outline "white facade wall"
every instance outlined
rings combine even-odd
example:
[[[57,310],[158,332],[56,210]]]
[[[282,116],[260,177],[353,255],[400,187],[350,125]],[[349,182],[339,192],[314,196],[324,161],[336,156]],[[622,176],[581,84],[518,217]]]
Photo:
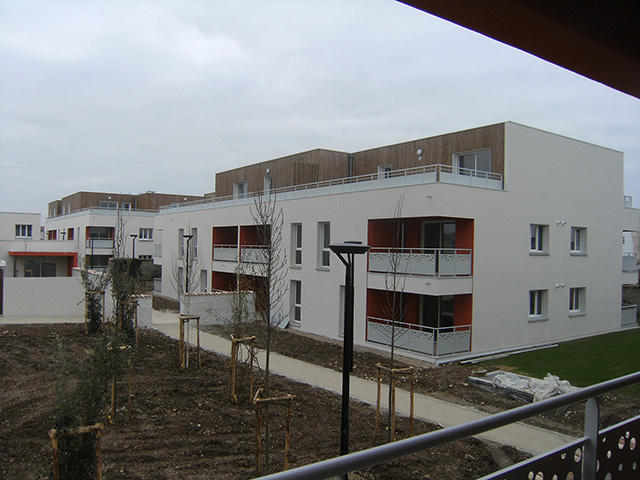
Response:
[[[446,217],[474,219],[473,278],[447,279],[412,277],[407,281],[408,292],[432,295],[461,292],[471,289],[473,296],[472,354],[476,354],[550,342],[619,329],[621,325],[622,230],[640,230],[638,210],[623,209],[623,155],[619,152],[516,124],[507,122],[505,133],[505,174],[503,191],[439,183],[327,195],[318,190],[313,197],[279,201],[284,212],[283,245],[287,255],[291,259],[291,223],[301,223],[303,231],[303,260],[301,268],[289,267],[286,282],[302,281],[301,325],[292,327],[333,338],[340,338],[341,299],[340,288],[344,283],[345,268],[333,253],[329,269],[318,268],[318,222],[331,222],[331,244],[356,239],[367,243],[368,219],[393,218],[396,201],[404,195],[402,217]],[[209,276],[212,269],[233,272],[235,263],[212,261],[212,227],[252,225],[249,205],[227,206],[220,204],[202,210],[174,209],[162,211],[156,218],[156,229],[163,229],[163,295],[176,297],[170,277],[183,261],[177,258],[178,228],[197,227],[201,267]],[[356,257],[355,292],[355,343],[366,344],[366,289],[384,286],[383,274],[367,273],[367,256]],[[549,255],[530,255],[530,224],[548,225]],[[547,319],[533,322],[529,318],[529,290],[547,290]],[[586,288],[586,309],[583,315],[569,316],[569,291],[571,287]],[[587,228],[586,255],[570,255],[571,226]],[[284,303],[288,310],[293,302],[289,294]]]
[[[3,315],[9,317],[84,317],[84,291],[78,279],[70,277],[62,278],[4,278],[4,307]]]
[[[113,255],[113,248],[105,248],[98,242],[94,242],[92,251],[91,242],[87,242],[86,228],[91,226],[100,227],[115,227],[117,223],[117,212],[112,210],[87,209],[47,219],[45,223],[45,236],[47,231],[54,230],[58,231],[57,240],[50,240],[46,243],[62,245],[79,253],[79,265],[82,265],[82,258],[92,254],[97,255]],[[141,256],[153,256],[155,252],[154,238],[141,240],[140,237],[133,239],[130,235],[140,235],[140,228],[154,228],[154,212],[122,211],[124,226],[124,257],[131,257],[133,250],[133,242],[135,242],[135,254],[137,258]],[[74,229],[74,240],[68,240],[68,233],[70,229]],[[64,237],[61,232],[65,232]]]

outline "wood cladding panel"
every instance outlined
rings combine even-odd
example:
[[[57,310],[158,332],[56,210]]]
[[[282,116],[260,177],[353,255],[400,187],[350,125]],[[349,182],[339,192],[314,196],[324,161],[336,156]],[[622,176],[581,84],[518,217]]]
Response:
[[[354,153],[354,175],[360,175],[376,173],[379,165],[391,164],[394,170],[436,164],[452,165],[454,154],[483,149],[490,148],[492,153],[492,172],[504,174],[504,123],[490,126],[402,143]],[[418,159],[417,150],[422,150],[421,160]]]

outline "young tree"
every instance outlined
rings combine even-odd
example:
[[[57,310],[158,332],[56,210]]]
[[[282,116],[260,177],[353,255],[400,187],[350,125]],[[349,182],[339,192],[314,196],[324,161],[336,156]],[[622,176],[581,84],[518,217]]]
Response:
[[[282,244],[283,238],[284,214],[282,209],[278,208],[275,195],[269,191],[254,197],[254,205],[251,211],[252,219],[257,231],[257,239],[260,246],[255,272],[261,278],[260,291],[256,292],[257,296],[258,309],[262,315],[266,326],[265,350],[266,358],[264,373],[264,393],[267,398],[270,394],[270,360],[272,331],[279,322],[283,314],[283,301],[288,289],[285,281],[287,272],[287,256]],[[270,427],[268,406],[265,411],[265,460],[267,473],[269,471],[270,445]]]
[[[178,255],[172,257],[172,276],[171,281],[180,302],[183,307],[185,315],[189,313],[189,304],[190,298],[187,294],[196,292],[200,288],[201,282],[200,273],[202,262],[202,258],[198,255],[197,242],[197,230],[190,225],[185,229],[180,229],[178,241],[179,248]]]
[[[388,398],[389,405],[388,414],[388,439],[390,443],[392,435],[391,431],[392,417],[396,413],[391,411],[392,399],[392,378],[394,366],[396,341],[399,335],[398,324],[403,322],[406,313],[403,298],[408,263],[402,250],[403,244],[403,228],[402,211],[404,200],[404,194],[397,201],[394,213],[392,231],[392,243],[388,258],[388,269],[385,275],[385,287],[387,298],[387,303],[384,309],[391,326],[390,337],[389,393]]]

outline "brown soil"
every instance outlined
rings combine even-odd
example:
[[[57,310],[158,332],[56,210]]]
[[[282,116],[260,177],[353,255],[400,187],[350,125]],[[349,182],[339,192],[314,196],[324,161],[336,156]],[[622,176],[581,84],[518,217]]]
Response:
[[[125,410],[120,408],[115,424],[107,426],[102,441],[104,479],[242,479],[255,477],[254,409],[248,400],[247,376],[241,378],[240,405],[233,405],[227,397],[228,363],[227,358],[204,352],[202,368],[179,369],[176,342],[153,330],[141,332],[139,347],[134,356],[132,377],[133,405],[130,423],[125,423]],[[80,325],[0,325],[0,479],[47,479],[51,469],[51,444],[47,434],[51,426],[56,376],[53,364],[59,337],[64,343],[67,352],[81,363],[89,356],[95,338],[86,336]],[[351,475],[353,479],[412,478],[477,478],[526,457],[513,449],[469,439]],[[276,377],[272,385],[277,391],[295,394],[290,463],[297,466],[336,456],[339,451],[340,397],[329,392]],[[418,373],[420,389],[446,399],[477,404],[488,410],[507,408],[516,402],[466,386],[466,376],[474,367],[452,365],[436,368],[421,367]],[[275,335],[275,350],[338,370],[342,353],[340,346],[286,331]],[[352,401],[350,429],[350,450],[355,451],[385,442],[386,433],[373,438],[375,412],[371,407]],[[272,471],[282,469],[283,415],[276,409],[272,409],[273,423]],[[357,375],[373,377],[380,356],[357,350],[354,369]],[[398,420],[398,437],[406,438],[409,430],[407,418]],[[571,429],[576,428],[571,421],[576,415],[561,414],[557,423]],[[433,426],[417,421],[414,433],[431,431]],[[125,405],[123,388],[119,405]]]

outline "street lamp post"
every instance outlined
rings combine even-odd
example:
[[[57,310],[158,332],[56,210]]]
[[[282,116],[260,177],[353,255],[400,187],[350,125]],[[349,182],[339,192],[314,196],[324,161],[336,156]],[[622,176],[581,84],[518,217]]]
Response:
[[[132,237],[132,259],[136,258],[135,257],[135,239],[139,236],[136,234],[130,234],[130,237]]]
[[[356,241],[350,241],[343,243],[330,245],[330,249],[334,252],[346,267],[345,280],[344,328],[343,353],[343,374],[342,397],[341,443],[341,455],[347,454],[349,447],[349,411],[350,389],[350,374],[353,369],[353,341],[354,319],[354,273],[355,255],[364,254],[369,250],[369,246]]]

